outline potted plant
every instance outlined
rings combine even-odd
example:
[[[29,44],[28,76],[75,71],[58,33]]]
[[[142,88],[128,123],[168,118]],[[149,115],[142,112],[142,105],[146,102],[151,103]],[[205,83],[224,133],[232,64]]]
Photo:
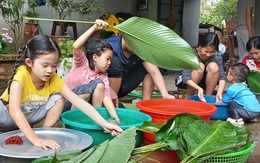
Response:
[[[67,17],[71,16],[72,10],[72,5],[73,1],[71,0],[50,0],[46,3],[50,6],[51,6],[58,15],[58,18],[59,20],[63,20]]]
[[[10,54],[14,52],[15,51],[11,51],[13,50],[9,47],[12,47],[10,46],[13,41],[13,38],[10,36],[7,28],[3,27],[1,32],[0,33],[0,56],[1,58],[3,54]]]
[[[18,49],[22,43],[23,24],[23,12],[25,1],[23,0],[1,0],[0,7],[1,13],[3,18],[5,22],[10,28],[13,33],[14,37],[13,42],[14,40],[14,45],[13,49]]]
[[[73,66],[73,46],[74,40],[70,39],[66,39],[66,40],[59,41],[58,45],[60,49],[61,53],[60,61],[59,65],[57,69],[58,74],[61,78],[65,78],[67,74],[68,74],[70,70]],[[85,48],[83,48],[83,51],[85,51]]]
[[[60,61],[59,65],[57,69],[58,75],[62,78],[63,78],[68,74],[70,69],[72,68],[73,64],[73,46],[74,40],[68,39],[65,41],[59,41],[59,43],[58,43],[61,53]]]
[[[75,2],[72,0],[48,0],[47,3],[50,7],[51,6],[58,15],[59,20],[63,20],[66,18],[71,17],[71,14],[74,12],[80,14],[80,16],[82,16],[92,14],[99,12],[103,9],[101,4],[103,4],[103,0],[91,0],[80,2]]]
[[[15,63],[17,60],[16,49],[14,49],[13,43],[13,39],[10,35],[9,33],[9,29],[5,27],[3,27],[0,32],[0,93],[3,93],[10,78],[13,72],[13,70]]]
[[[27,21],[29,22],[25,23],[24,32],[24,42],[26,45],[33,36],[34,38],[34,36],[39,34],[39,30],[37,21],[33,20],[29,20]],[[37,2],[34,0],[28,0],[28,9],[25,13],[24,16],[29,17],[34,17],[34,18],[38,17],[39,14],[35,12],[35,7],[37,7]]]

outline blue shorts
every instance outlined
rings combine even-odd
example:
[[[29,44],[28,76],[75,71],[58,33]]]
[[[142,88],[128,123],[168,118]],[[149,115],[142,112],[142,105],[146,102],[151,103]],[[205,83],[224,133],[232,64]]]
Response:
[[[131,61],[132,63],[129,67],[123,66],[120,60],[117,56],[114,55],[111,61],[111,66],[110,64],[108,71],[107,69],[108,77],[111,78],[122,78],[122,81],[120,89],[118,93],[118,97],[122,97],[126,95],[138,87],[138,86],[143,80],[147,73],[148,73],[144,67],[141,60],[136,60],[136,58],[133,58],[137,61]]]
[[[76,87],[73,89],[72,90],[75,94],[79,95],[86,94],[92,94],[94,91],[96,87],[99,83],[103,83],[103,81],[102,80],[98,78],[99,79],[96,79],[92,81],[88,84],[81,85]],[[70,101],[66,100],[63,110],[63,112],[70,110],[72,105]]]
[[[59,94],[52,94],[49,98],[47,102],[43,105],[39,106],[37,109],[32,111],[26,118],[29,124],[32,126],[38,123],[45,118],[45,117],[47,113],[55,104],[55,102],[61,98],[63,97]],[[0,122],[0,130],[3,131],[7,131],[14,130],[18,128],[16,124],[13,120],[9,113],[9,111],[2,101],[0,101],[0,113],[1,117]]]

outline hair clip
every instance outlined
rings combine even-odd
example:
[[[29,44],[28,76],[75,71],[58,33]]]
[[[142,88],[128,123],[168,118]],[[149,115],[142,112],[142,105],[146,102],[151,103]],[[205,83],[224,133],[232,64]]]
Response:
[[[214,28],[208,28],[208,32],[210,33],[214,32]]]

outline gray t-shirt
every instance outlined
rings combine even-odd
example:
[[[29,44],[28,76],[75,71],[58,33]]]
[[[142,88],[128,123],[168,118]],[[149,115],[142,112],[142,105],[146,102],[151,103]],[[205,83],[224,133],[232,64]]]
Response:
[[[202,64],[206,65],[210,62],[214,62],[217,63],[217,64],[219,68],[219,72],[220,76],[219,75],[219,80],[226,80],[226,72],[224,71],[223,60],[222,58],[217,52],[205,62],[200,58],[198,53],[196,49],[197,48],[193,48],[194,51],[196,56],[197,57],[199,62],[204,63]],[[181,82],[185,85],[188,80],[191,80],[191,76],[192,70],[183,70],[179,71],[176,77],[176,84],[179,85],[177,84]],[[181,79],[180,77],[181,75]]]
[[[246,20],[246,13],[247,7],[255,8],[254,7],[254,5],[255,1],[253,0],[239,0],[237,3],[237,28],[242,29],[247,29]]]

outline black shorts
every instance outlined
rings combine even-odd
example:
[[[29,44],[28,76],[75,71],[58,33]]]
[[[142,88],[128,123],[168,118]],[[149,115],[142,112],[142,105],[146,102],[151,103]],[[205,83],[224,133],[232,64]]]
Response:
[[[111,64],[108,70],[107,69],[108,77],[111,78],[122,78],[122,81],[120,89],[118,93],[118,97],[122,97],[126,95],[138,87],[138,86],[143,80],[147,72],[142,63],[142,60],[140,60],[136,62],[130,67],[124,67],[121,62],[117,56],[114,56],[111,61]]]
[[[204,90],[206,89],[206,72],[204,72],[204,74],[201,80],[198,85]],[[183,89],[187,89],[187,85],[185,83],[181,82],[180,81],[177,85],[176,82],[177,84],[177,78],[176,76],[175,83],[176,87]]]

